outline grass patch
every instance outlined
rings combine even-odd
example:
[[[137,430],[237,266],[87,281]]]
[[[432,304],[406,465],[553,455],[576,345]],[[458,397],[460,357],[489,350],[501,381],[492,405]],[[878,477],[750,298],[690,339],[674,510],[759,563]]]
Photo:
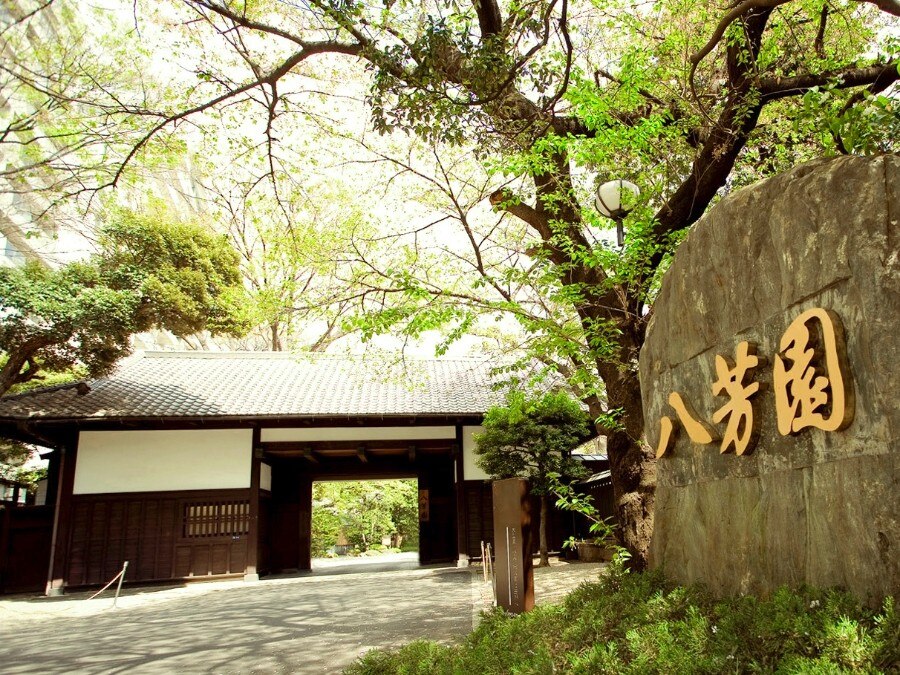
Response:
[[[632,574],[614,566],[599,582],[583,584],[557,605],[540,606],[530,613],[513,617],[500,610],[486,613],[480,625],[460,645],[446,646],[419,640],[396,650],[372,650],[345,671],[353,675],[398,674],[419,675],[477,673],[576,673],[677,674],[686,673],[900,673],[900,622],[893,599],[888,599],[878,611],[869,610],[847,592],[809,588],[779,590],[767,601],[749,597],[716,600],[700,587],[678,587],[656,572]]]

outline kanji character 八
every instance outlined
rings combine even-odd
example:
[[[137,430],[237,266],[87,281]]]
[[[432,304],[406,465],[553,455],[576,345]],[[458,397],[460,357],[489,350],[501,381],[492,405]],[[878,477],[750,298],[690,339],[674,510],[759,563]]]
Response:
[[[674,409],[679,420],[692,441],[699,444],[708,444],[717,440],[717,434],[712,428],[700,419],[678,392],[671,392],[668,399],[670,406]],[[676,432],[673,419],[663,415],[660,419],[660,437],[656,452],[657,459],[661,458],[672,446]]]

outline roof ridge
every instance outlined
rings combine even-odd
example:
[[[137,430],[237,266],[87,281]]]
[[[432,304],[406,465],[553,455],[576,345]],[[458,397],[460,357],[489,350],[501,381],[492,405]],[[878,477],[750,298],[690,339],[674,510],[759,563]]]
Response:
[[[133,355],[145,358],[202,359],[297,359],[346,361],[369,360],[376,363],[382,359],[362,354],[334,354],[311,352],[266,351],[238,351],[168,350],[136,350]],[[462,356],[446,357],[434,357],[412,356],[404,357],[403,361],[438,363],[443,362],[463,362],[482,363],[490,361],[489,357]]]
[[[6,401],[13,400],[19,400],[31,397],[68,389],[74,389],[79,387],[79,385],[86,384],[95,380],[83,379],[46,387],[38,387],[16,394],[0,396],[0,400]]]

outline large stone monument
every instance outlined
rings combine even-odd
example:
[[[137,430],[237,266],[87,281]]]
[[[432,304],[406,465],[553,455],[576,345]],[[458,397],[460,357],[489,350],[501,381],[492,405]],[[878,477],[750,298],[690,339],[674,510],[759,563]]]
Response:
[[[809,163],[728,196],[693,228],[665,276],[640,360],[647,438],[658,453],[658,481],[651,563],[683,583],[702,582],[719,593],[767,593],[781,585],[844,586],[870,602],[900,591],[900,178],[900,156],[846,157]]]

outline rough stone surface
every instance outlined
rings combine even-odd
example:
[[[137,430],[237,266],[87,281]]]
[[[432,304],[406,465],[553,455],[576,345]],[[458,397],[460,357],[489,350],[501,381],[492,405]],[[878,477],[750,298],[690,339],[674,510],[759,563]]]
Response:
[[[847,157],[810,163],[728,196],[696,225],[678,251],[662,285],[641,357],[641,380],[648,440],[656,446],[661,415],[674,416],[666,400],[671,391],[680,391],[705,421],[712,423],[712,413],[727,400],[713,395],[716,353],[733,358],[739,341],[755,341],[769,362],[756,370],[754,380],[764,384],[753,405],[760,424],[760,441],[753,455],[719,454],[719,444],[696,445],[682,431],[669,454],[659,461],[651,563],[684,583],[703,582],[718,593],[767,593],[785,583],[845,587],[873,603],[900,590],[900,379],[900,156],[871,158]],[[782,333],[800,313],[815,306],[832,310],[840,316],[846,333],[849,372],[856,392],[855,420],[846,430],[833,433],[811,428],[786,438],[777,432],[771,365]]]

